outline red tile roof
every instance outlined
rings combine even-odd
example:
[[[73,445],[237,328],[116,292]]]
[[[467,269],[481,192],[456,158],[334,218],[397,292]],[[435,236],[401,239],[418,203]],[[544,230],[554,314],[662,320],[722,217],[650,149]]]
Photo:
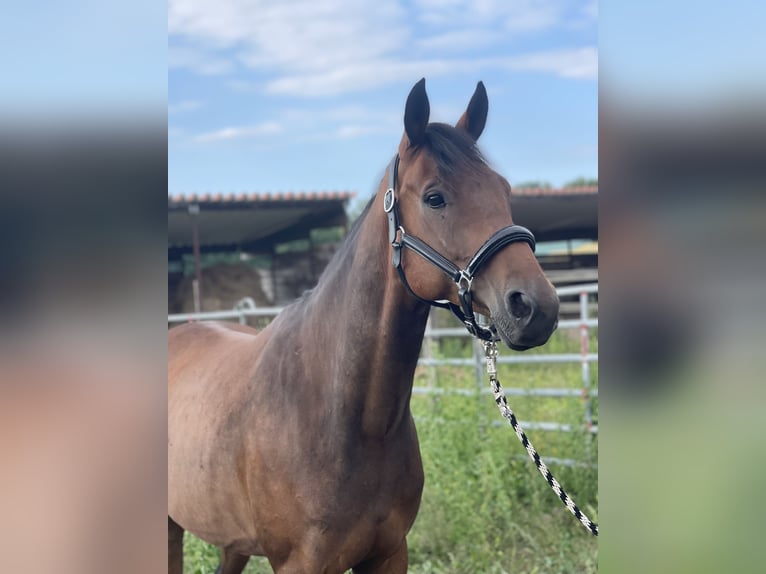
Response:
[[[212,193],[168,194],[168,204],[209,203],[215,204],[230,203],[244,203],[294,201],[319,201],[336,200],[345,201],[354,197],[357,192],[349,191],[285,191],[281,192],[234,192],[224,193],[218,192]],[[598,194],[598,186],[576,186],[563,188],[544,188],[536,187],[512,188],[512,195],[519,196],[557,196]]]
[[[512,195],[521,196],[550,196],[573,195],[589,195],[598,193],[598,186],[572,186],[574,187],[558,188],[550,188],[530,187],[516,188],[512,187]]]
[[[304,192],[288,191],[284,192],[268,192],[210,193],[174,194],[168,194],[168,204],[207,203],[247,203],[279,201],[305,201],[348,200],[355,196],[355,192],[349,191],[312,191]]]

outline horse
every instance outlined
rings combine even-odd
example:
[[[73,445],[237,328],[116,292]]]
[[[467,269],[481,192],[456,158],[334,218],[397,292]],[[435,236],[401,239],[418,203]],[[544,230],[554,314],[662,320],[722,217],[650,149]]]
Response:
[[[557,326],[559,298],[534,257],[534,238],[528,230],[512,223],[510,183],[488,165],[475,144],[487,122],[488,98],[481,81],[456,125],[429,122],[430,106],[423,78],[411,90],[405,103],[403,135],[380,186],[313,288],[287,307],[262,332],[243,325],[206,322],[185,324],[168,331],[168,573],[182,574],[184,530],[222,549],[217,574],[240,574],[252,555],[266,556],[276,574],[321,573],[396,574],[408,571],[407,535],[418,513],[425,478],[410,404],[414,376],[431,304],[451,308],[477,337],[499,339],[512,349],[523,350],[544,344]],[[474,312],[488,317],[490,326],[477,324]]]

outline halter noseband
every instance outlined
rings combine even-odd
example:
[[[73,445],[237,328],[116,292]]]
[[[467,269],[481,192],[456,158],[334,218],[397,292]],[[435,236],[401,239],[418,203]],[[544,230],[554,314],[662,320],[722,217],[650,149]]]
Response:
[[[535,238],[527,228],[517,225],[506,226],[497,231],[481,246],[465,268],[461,269],[417,237],[407,234],[400,224],[396,196],[396,182],[398,173],[399,155],[395,154],[388,168],[389,176],[388,186],[384,198],[384,210],[388,216],[389,239],[393,249],[392,263],[405,287],[417,299],[430,305],[450,310],[457,316],[471,334],[482,340],[488,341],[497,339],[494,327],[485,327],[478,324],[473,310],[471,289],[473,278],[484,264],[498,251],[511,243],[524,242],[528,244],[534,253],[535,247]],[[407,247],[437,267],[455,282],[460,302],[459,306],[449,301],[436,301],[423,299],[414,293],[407,280],[401,264],[401,252],[403,247]]]

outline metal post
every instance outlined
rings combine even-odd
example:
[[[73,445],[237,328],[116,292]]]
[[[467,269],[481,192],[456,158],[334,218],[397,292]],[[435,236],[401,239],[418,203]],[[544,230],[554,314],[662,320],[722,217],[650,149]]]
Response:
[[[475,337],[470,338],[472,348],[476,385],[476,391],[477,401],[479,406],[478,413],[487,413],[480,407],[484,401],[483,389],[486,383],[485,366],[483,361],[485,356],[483,343]],[[485,414],[479,414],[479,430],[480,436],[486,436],[487,425],[489,422]],[[478,316],[480,326],[487,326],[488,322],[483,316]]]
[[[481,391],[484,389],[485,381],[485,367],[484,360],[485,356],[483,343],[476,338],[472,337],[471,338],[473,345],[473,354],[475,369],[475,374],[478,390]],[[483,327],[488,327],[490,323],[488,318],[479,314],[477,317],[478,324]]]
[[[429,334],[424,340],[423,347],[423,357],[429,360],[433,359],[433,348],[435,344],[435,340],[430,334],[433,327],[433,323],[432,319],[433,315],[433,311],[431,311],[428,317],[426,327],[426,332]],[[428,373],[428,385],[432,390],[436,385],[436,365],[427,367]]]
[[[201,285],[201,261],[198,226],[198,217],[200,209],[198,204],[190,204],[188,207],[188,212],[191,216],[193,249],[195,270],[195,279],[193,283],[193,289],[195,313],[202,312],[201,305],[202,298]]]
[[[482,391],[484,384],[484,369],[482,359],[481,344],[477,339],[471,338],[472,346],[472,351],[474,363],[474,368],[477,390]]]
[[[581,353],[582,359],[581,363],[582,373],[582,396],[584,403],[585,412],[586,442],[586,446],[589,451],[592,423],[592,404],[590,394],[591,381],[590,380],[590,371],[588,359],[589,345],[589,332],[587,323],[589,316],[588,306],[589,302],[589,294],[585,291],[580,291],[580,317]]]
[[[255,310],[257,307],[255,303],[254,299],[248,296],[241,299],[235,304],[233,310],[239,313],[238,317],[239,323],[244,325],[248,323],[247,322],[245,311],[250,310]]]
[[[192,280],[192,285],[193,305],[195,314],[199,314],[201,311],[200,307],[201,307],[199,286],[199,282],[196,278]]]
[[[277,286],[276,251],[274,247],[272,247],[270,255],[270,275],[272,287],[272,300],[273,304],[277,304],[281,299]]]
[[[588,344],[588,330],[587,321],[589,317],[588,308],[589,298],[587,292],[583,291],[580,294],[580,317],[581,321],[580,330],[581,337],[582,373],[582,380],[584,389],[590,385],[590,374],[589,363],[587,359],[589,345]]]

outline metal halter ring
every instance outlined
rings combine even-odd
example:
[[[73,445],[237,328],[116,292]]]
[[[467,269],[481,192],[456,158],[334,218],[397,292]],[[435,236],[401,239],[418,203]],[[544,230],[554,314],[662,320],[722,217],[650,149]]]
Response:
[[[395,202],[394,191],[392,188],[388,188],[385,194],[384,199],[384,212],[389,213],[393,209]]]

